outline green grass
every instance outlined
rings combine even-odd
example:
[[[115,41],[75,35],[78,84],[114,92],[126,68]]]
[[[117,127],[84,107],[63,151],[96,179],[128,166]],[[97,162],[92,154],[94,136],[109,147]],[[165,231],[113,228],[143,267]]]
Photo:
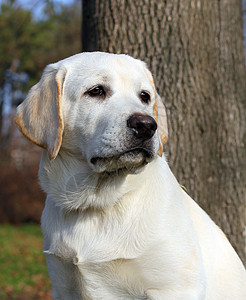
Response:
[[[0,299],[9,300],[14,299],[18,300],[41,299],[51,299],[50,294],[51,286],[45,262],[45,257],[42,251],[42,234],[39,225],[28,224],[28,225],[17,226],[9,225],[0,225]]]

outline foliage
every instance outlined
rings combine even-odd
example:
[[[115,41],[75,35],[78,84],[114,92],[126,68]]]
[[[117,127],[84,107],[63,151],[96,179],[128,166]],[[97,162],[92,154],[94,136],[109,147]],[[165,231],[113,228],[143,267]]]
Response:
[[[35,83],[39,79],[43,69],[48,63],[54,62],[71,55],[80,52],[81,45],[80,40],[81,14],[78,0],[69,6],[61,5],[55,7],[53,2],[49,1],[45,1],[45,7],[42,18],[37,20],[32,15],[31,11],[26,10],[17,5],[17,0],[5,0],[1,6],[0,21],[0,88],[4,83],[4,73],[9,68],[16,68],[16,60],[20,63],[18,71],[26,72],[31,79],[28,88]]]
[[[27,225],[17,227],[10,225],[0,225],[0,259],[1,263],[0,268],[0,299],[51,299],[51,286],[45,262],[45,258],[42,252],[42,236],[40,228],[38,225],[26,224]]]

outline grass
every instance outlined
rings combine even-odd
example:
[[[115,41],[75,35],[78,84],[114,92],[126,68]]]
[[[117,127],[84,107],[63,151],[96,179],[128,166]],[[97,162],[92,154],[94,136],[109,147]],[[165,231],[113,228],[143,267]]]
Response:
[[[39,225],[28,224],[28,225],[17,226],[9,225],[0,225],[0,299],[7,300],[42,300],[51,300],[51,284],[49,279],[45,261],[45,257],[42,251],[42,234]]]

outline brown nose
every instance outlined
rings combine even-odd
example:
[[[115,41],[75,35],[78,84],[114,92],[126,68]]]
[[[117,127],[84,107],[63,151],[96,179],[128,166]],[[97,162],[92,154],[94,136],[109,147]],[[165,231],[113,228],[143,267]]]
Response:
[[[157,128],[157,124],[156,122],[151,116],[137,113],[131,115],[127,121],[127,127],[131,129],[137,138],[146,140],[151,138],[154,134]]]

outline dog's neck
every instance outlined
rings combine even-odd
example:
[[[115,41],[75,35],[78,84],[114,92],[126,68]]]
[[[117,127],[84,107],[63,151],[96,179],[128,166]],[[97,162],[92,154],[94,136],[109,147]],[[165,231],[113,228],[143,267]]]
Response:
[[[39,173],[39,178],[41,186],[48,196],[59,206],[68,211],[81,209],[82,211],[89,208],[102,209],[112,206],[128,193],[140,188],[145,180],[150,180],[147,176],[146,170],[149,168],[154,168],[155,172],[150,172],[149,174],[156,173],[156,165],[155,161],[159,158],[156,158],[143,169],[138,175],[132,174],[100,174],[93,172],[88,163],[84,160],[70,155],[62,151],[61,151],[54,161],[50,161],[45,151],[44,151],[41,159]]]

